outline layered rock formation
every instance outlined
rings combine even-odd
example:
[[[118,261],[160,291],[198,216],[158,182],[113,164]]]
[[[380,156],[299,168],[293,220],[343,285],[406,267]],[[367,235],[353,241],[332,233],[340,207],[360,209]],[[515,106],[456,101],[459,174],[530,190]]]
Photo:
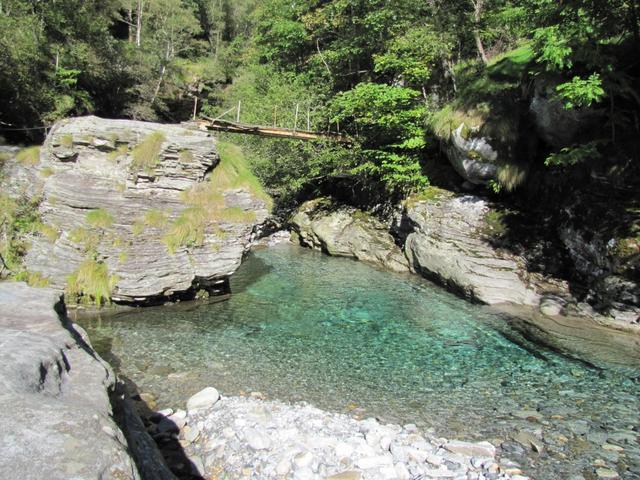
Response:
[[[48,279],[53,287],[64,288],[72,280],[76,290],[82,290],[82,281],[89,277],[104,290],[112,290],[112,300],[124,303],[156,303],[175,298],[191,298],[200,291],[215,292],[225,288],[227,278],[238,267],[250,241],[254,225],[264,220],[268,214],[266,202],[242,185],[233,185],[222,176],[218,185],[213,171],[220,162],[215,140],[204,133],[178,126],[86,117],[62,121],[53,128],[42,147],[38,169],[44,185],[40,210],[46,233],[34,237],[25,263],[28,269]]]
[[[61,306],[59,293],[50,289],[35,289],[20,283],[2,282],[0,287],[0,383],[3,393],[0,397],[0,423],[2,430],[0,437],[0,478],[7,478],[65,480],[71,478],[124,480],[141,478],[127,451],[127,444],[122,433],[114,422],[108,392],[114,385],[115,377],[110,367],[93,352],[79,327],[70,325],[68,330],[64,328],[53,306]]]
[[[395,243],[387,226],[373,217],[359,210],[349,207],[338,207],[327,199],[318,199],[304,203],[290,221],[292,228],[297,234],[302,245],[317,249],[334,256],[350,257],[371,263],[378,264],[395,271],[408,271],[408,264],[401,250]]]
[[[530,285],[524,260],[512,254],[497,250],[484,239],[485,218],[490,212],[489,203],[478,197],[468,195],[464,196],[446,196],[436,199],[407,204],[403,216],[403,228],[409,232],[405,242],[405,252],[413,270],[446,285],[466,297],[487,304],[512,303],[524,305],[538,305],[540,298]]]

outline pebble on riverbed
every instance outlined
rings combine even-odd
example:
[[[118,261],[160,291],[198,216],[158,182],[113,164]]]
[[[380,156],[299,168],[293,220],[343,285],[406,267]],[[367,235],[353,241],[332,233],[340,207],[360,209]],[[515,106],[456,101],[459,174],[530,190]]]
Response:
[[[210,387],[188,399],[186,420],[180,429],[181,444],[188,458],[203,477],[211,478],[223,471],[228,479],[244,478],[309,480],[322,479],[345,480],[407,480],[415,478],[468,480],[527,479],[513,461],[496,459],[496,448],[489,442],[472,443],[433,437],[411,425],[402,426],[380,423],[375,419],[357,420],[346,415],[326,412],[304,403],[292,405],[276,401],[264,401],[258,398],[232,397],[220,397],[216,390]],[[183,416],[172,413],[171,417],[177,420]]]

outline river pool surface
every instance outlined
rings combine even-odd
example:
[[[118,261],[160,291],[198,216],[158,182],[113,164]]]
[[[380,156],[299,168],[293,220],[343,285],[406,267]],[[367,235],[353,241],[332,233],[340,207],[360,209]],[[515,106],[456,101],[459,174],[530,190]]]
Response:
[[[596,369],[528,342],[503,319],[484,308],[470,304],[416,276],[395,274],[350,260],[331,257],[286,244],[253,252],[232,279],[230,300],[211,304],[148,309],[81,321],[97,350],[142,391],[155,395],[159,407],[183,407],[187,398],[210,384],[228,396],[259,391],[267,397],[288,401],[305,401],[332,411],[347,412],[358,417],[374,416],[392,423],[412,423],[448,438],[488,440],[505,448],[502,455],[520,463],[526,473],[537,479],[596,479],[596,468],[614,469],[625,479],[640,479],[640,372],[631,370]],[[512,438],[526,432],[538,440],[542,453],[535,453]]]

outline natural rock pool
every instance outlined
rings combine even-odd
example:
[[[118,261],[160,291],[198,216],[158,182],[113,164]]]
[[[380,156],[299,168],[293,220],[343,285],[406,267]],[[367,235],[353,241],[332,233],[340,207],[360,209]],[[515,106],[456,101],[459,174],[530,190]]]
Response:
[[[193,304],[149,309],[82,320],[96,349],[141,390],[155,395],[159,407],[183,407],[187,397],[211,384],[227,396],[259,391],[267,397],[290,401],[307,401],[321,408],[396,423],[412,423],[450,438],[486,440],[503,447],[503,455],[520,463],[525,473],[537,479],[593,479],[617,472],[622,479],[640,479],[640,370],[615,368],[596,369],[527,341],[502,318],[489,310],[464,301],[418,277],[389,273],[352,260],[333,258],[285,244],[253,252],[231,280],[233,294],[228,301],[204,305]]]

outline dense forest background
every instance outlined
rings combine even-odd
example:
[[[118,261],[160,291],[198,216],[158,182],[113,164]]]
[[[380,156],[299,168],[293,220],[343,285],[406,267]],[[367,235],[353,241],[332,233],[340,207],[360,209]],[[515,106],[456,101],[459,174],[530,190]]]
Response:
[[[305,143],[243,138],[257,172],[277,199],[293,198],[312,183],[345,181],[360,196],[372,192],[390,198],[421,189],[437,177],[444,129],[463,117],[509,110],[531,96],[537,82],[551,84],[554,97],[565,109],[588,113],[598,120],[587,136],[570,145],[537,147],[534,162],[575,184],[576,172],[593,172],[596,167],[624,181],[637,177],[640,99],[637,80],[640,76],[638,0],[240,0],[1,0],[0,5],[0,134],[12,141],[39,142],[46,126],[63,117],[93,113],[106,117],[175,122],[191,119],[195,105],[199,114],[217,116],[241,101],[243,122],[293,127],[296,104],[299,110],[299,127],[346,132],[354,137],[354,144],[345,147],[328,142]],[[511,165],[489,189],[505,194],[517,187],[522,175]]]

